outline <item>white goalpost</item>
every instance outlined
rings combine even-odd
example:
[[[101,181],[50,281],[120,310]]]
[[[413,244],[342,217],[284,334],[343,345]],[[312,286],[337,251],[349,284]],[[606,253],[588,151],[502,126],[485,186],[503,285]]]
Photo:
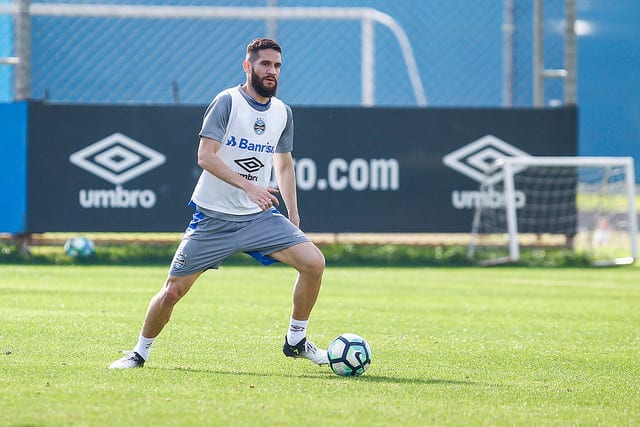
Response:
[[[267,7],[248,6],[244,7],[175,5],[127,4],[96,3],[88,4],[57,2],[33,2],[26,0],[17,0],[10,4],[0,3],[0,15],[13,15],[16,19],[16,45],[20,45],[21,51],[17,58],[4,58],[5,63],[10,63],[19,67],[15,74],[22,82],[16,89],[18,99],[29,99],[29,92],[31,67],[30,60],[30,31],[27,24],[32,16],[61,17],[163,19],[215,20],[245,20],[250,21],[261,20],[334,20],[359,22],[361,26],[360,48],[361,54],[361,76],[362,106],[375,106],[376,34],[374,24],[379,24],[387,28],[396,39],[406,66],[409,80],[417,106],[427,106],[427,99],[410,41],[404,29],[393,17],[376,9],[367,7]]]
[[[632,157],[550,157],[516,156],[502,158],[496,161],[493,167],[486,171],[480,190],[483,196],[476,206],[467,256],[483,265],[517,262],[524,248],[540,251],[555,247],[560,247],[585,255],[593,265],[617,265],[633,263],[637,257],[637,235],[638,231],[635,192],[634,162]]]

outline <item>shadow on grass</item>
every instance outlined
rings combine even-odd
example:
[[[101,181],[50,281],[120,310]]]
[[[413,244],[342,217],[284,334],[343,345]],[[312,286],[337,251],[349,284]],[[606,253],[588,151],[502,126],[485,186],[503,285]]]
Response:
[[[235,376],[260,377],[275,377],[292,378],[290,377],[316,379],[320,378],[338,380],[350,379],[354,381],[362,381],[372,383],[401,384],[432,385],[487,385],[476,382],[467,380],[454,380],[431,378],[403,377],[376,375],[367,374],[357,377],[344,377],[333,374],[330,369],[321,372],[317,374],[311,374],[305,373],[297,375],[293,375],[286,373],[267,373],[261,372],[231,371],[211,369],[194,369],[182,367],[150,367],[144,369],[179,371],[189,373],[198,373],[222,375]]]
[[[426,378],[428,379],[420,378],[394,377],[387,376],[373,375],[366,375],[356,378],[356,380],[370,382],[390,383],[411,384],[431,384],[454,385],[474,385],[479,384],[472,381],[449,380],[432,378]],[[336,376],[338,378],[342,378],[337,376]]]

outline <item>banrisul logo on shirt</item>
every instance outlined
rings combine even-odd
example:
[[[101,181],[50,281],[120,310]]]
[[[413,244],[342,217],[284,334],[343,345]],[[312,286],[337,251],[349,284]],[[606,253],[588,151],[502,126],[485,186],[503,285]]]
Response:
[[[267,153],[275,153],[275,147],[269,143],[264,144],[252,143],[248,139],[244,138],[235,138],[237,137],[232,135],[227,140],[225,145],[230,147],[234,147],[240,149],[252,152]]]
[[[115,133],[70,155],[69,159],[71,163],[115,185],[114,189],[80,189],[79,194],[79,203],[84,208],[152,208],[156,203],[156,194],[150,189],[125,189],[121,185],[165,163],[166,157],[162,154],[120,133]]]

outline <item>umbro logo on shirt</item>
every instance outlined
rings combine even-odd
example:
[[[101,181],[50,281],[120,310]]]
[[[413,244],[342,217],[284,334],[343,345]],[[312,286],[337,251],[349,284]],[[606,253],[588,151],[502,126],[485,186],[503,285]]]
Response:
[[[264,165],[260,160],[255,157],[250,157],[252,158],[238,159],[233,161],[246,171],[252,173],[256,172],[261,169]]]

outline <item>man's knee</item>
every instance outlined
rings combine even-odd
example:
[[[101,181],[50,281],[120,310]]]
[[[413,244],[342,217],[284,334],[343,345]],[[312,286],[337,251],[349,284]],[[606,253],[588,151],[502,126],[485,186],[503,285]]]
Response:
[[[321,251],[316,247],[314,245],[314,250],[308,251],[306,256],[302,267],[300,270],[301,273],[307,273],[317,275],[322,275],[324,271],[325,267],[325,258]]]
[[[174,305],[187,293],[190,288],[193,281],[188,278],[184,277],[169,276],[166,281],[164,286],[162,290],[162,298],[163,302],[167,304]]]

